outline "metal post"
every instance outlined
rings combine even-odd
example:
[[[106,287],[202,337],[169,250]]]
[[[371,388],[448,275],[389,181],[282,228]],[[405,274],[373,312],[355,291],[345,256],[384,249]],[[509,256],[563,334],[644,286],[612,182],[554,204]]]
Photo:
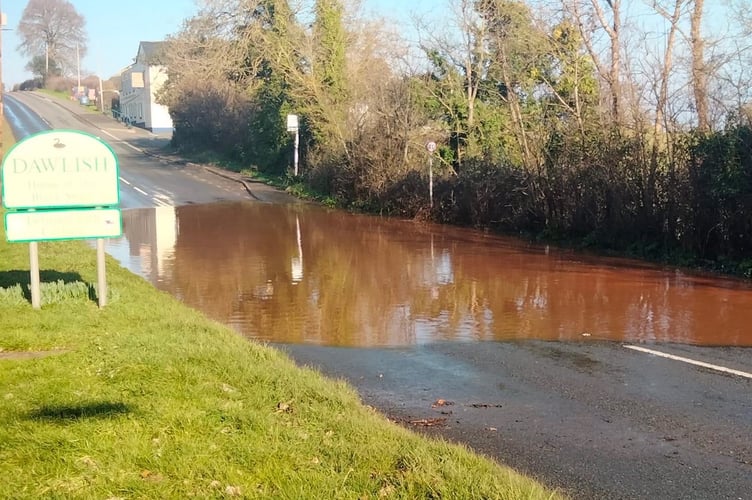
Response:
[[[430,207],[433,208],[433,169],[432,171],[434,153],[437,148],[437,144],[433,141],[429,141],[426,145],[426,150],[428,151],[429,157],[428,163],[429,169],[429,199]]]
[[[105,109],[104,106],[104,102],[103,85],[101,75],[99,77],[99,89],[100,107],[100,111],[104,114]]]
[[[77,96],[81,86],[80,65],[80,55],[79,46],[80,45],[76,44],[76,48],[77,68],[77,82],[78,86],[76,92]]]
[[[292,114],[287,114],[287,132],[294,132],[294,176],[297,177],[299,168],[298,169],[299,159],[299,122],[298,115]]]
[[[99,238],[97,241],[97,267],[98,287],[97,291],[98,301],[99,308],[105,307],[107,303],[107,288],[105,266],[105,243],[103,238]]]
[[[433,160],[433,156],[432,153],[429,159],[429,199],[430,207],[433,207],[433,174],[432,170]]]
[[[2,75],[2,31],[6,21],[5,15],[2,12],[0,7],[0,118],[4,115],[3,103],[3,99],[4,85]],[[0,135],[0,147],[2,144],[2,135]]]
[[[38,242],[29,242],[30,268],[30,287],[32,306],[35,309],[41,309],[41,303],[40,278],[39,261]]]
[[[294,176],[297,177],[298,175],[299,153],[299,133],[298,129],[295,130],[294,147]]]

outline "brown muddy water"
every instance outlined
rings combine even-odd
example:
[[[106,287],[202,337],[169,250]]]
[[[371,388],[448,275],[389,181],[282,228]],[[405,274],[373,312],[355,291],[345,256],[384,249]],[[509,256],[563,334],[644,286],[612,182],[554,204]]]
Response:
[[[254,203],[236,203],[125,210],[123,238],[109,241],[107,251],[128,268],[189,305],[255,339],[272,342],[348,346],[401,346],[440,341],[463,341],[535,339],[565,341],[610,340],[624,342],[674,342],[698,345],[752,346],[752,286],[744,281],[689,273],[623,259],[603,258],[540,246],[472,230],[350,214],[305,204],[281,205]]]

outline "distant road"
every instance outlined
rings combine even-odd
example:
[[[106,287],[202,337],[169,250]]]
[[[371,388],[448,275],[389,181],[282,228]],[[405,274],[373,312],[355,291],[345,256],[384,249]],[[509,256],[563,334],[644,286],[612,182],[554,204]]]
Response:
[[[35,92],[15,92],[4,94],[4,106],[5,116],[18,140],[37,132],[54,128],[80,130],[96,135],[110,144],[119,158],[121,188],[121,207],[131,208],[202,203],[230,200],[250,200],[248,193],[240,184],[209,173],[200,167],[188,165],[178,161],[164,161],[154,156],[169,142],[169,137],[157,135],[136,127],[128,128],[107,115],[90,111],[74,102],[66,102]]]

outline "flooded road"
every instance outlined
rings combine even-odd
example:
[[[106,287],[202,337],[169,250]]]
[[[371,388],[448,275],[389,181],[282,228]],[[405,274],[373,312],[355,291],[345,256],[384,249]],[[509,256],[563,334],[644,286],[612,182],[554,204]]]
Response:
[[[607,340],[623,342],[668,342],[707,346],[752,346],[752,287],[744,281],[689,274],[627,260],[587,256],[469,230],[336,212],[308,204],[278,205],[242,202],[221,204],[124,210],[124,238],[108,241],[108,251],[128,268],[192,307],[254,339],[278,343],[360,347],[396,347],[446,341],[517,340],[522,339],[566,341]]]

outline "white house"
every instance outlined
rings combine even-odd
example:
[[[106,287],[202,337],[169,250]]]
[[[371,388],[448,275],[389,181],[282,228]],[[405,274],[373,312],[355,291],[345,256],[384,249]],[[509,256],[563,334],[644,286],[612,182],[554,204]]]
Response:
[[[167,42],[154,42],[142,41],[139,45],[138,53],[133,64],[126,68],[121,75],[122,79],[120,97],[120,112],[123,119],[134,125],[145,128],[153,132],[164,132],[173,130],[173,124],[167,107],[156,102],[156,94],[167,79],[167,69],[164,65],[164,52]]]

